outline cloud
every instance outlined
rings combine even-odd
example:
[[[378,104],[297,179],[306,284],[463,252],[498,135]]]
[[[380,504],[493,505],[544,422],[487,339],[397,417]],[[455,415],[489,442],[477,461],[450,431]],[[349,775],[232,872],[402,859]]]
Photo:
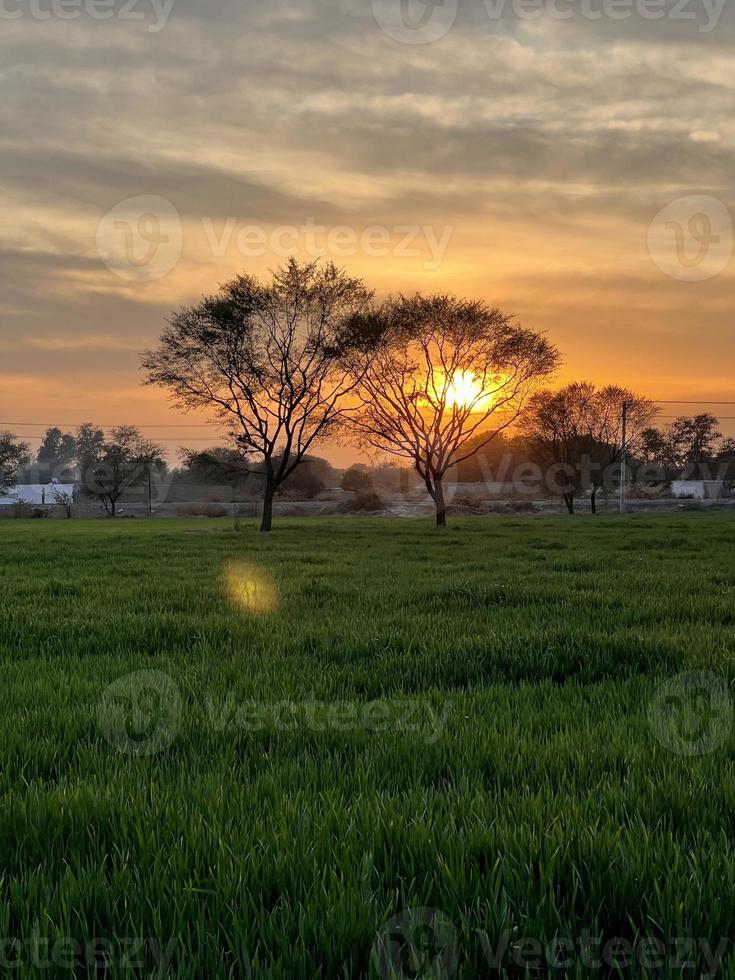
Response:
[[[419,224],[453,231],[442,266],[429,275],[419,262],[357,255],[344,262],[383,292],[440,287],[498,298],[556,337],[582,375],[615,367],[622,382],[642,369],[631,351],[638,336],[652,376],[713,371],[710,353],[692,359],[699,335],[720,358],[733,355],[723,298],[731,284],[732,268],[716,281],[683,287],[656,270],[645,250],[647,225],[666,202],[681,195],[710,194],[730,202],[735,191],[735,124],[732,120],[735,7],[726,6],[715,31],[703,33],[704,0],[687,0],[696,17],[688,20],[519,18],[509,1],[495,20],[483,0],[460,2],[456,26],[439,42],[423,46],[400,45],[380,30],[367,0],[242,3],[237,0],[176,0],[170,20],[158,34],[148,31],[149,21],[4,21],[0,42],[0,181],[5,209],[0,241],[0,346],[4,372],[44,379],[74,366],[98,392],[137,376],[137,351],[155,338],[170,310],[192,300],[244,266],[264,275],[280,258],[268,253],[253,259],[232,248],[215,255],[202,221],[221,234],[228,220],[269,229],[313,220],[326,227]],[[161,282],[129,283],[112,273],[96,250],[96,227],[109,208],[136,195],[159,195],[171,202],[182,218],[182,259]],[[629,344],[612,362],[615,329],[624,331]],[[587,368],[595,350],[591,335],[607,355]]]

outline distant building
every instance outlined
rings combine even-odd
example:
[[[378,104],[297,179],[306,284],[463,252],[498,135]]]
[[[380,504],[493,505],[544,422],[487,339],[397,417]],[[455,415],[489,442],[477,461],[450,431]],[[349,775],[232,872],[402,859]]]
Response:
[[[720,480],[674,480],[671,485],[672,489],[672,494],[675,498],[692,499],[717,499],[724,496],[724,483]]]
[[[56,495],[61,494],[69,495],[73,500],[75,488],[74,484],[48,483],[50,484],[22,484],[11,486],[5,494],[0,494],[0,506],[10,506],[20,503],[24,503],[35,506],[52,505],[57,504]]]

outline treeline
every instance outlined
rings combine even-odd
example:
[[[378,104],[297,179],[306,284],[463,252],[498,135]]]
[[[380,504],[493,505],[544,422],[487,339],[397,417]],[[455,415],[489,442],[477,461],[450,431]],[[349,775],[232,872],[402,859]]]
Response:
[[[379,304],[363,281],[330,264],[290,261],[264,283],[247,274],[238,276],[198,304],[174,312],[155,347],[141,355],[147,383],[164,389],[178,405],[218,418],[226,444],[202,452],[186,451],[184,468],[166,475],[170,488],[187,481],[231,486],[233,498],[256,487],[262,501],[262,531],[271,529],[274,496],[290,492],[314,496],[337,477],[316,460],[318,446],[337,435],[365,451],[393,461],[396,472],[410,468],[435,503],[437,525],[446,523],[446,482],[527,482],[543,473],[548,488],[564,499],[571,513],[580,493],[590,493],[594,510],[596,494],[619,476],[623,458],[652,471],[640,479],[664,482],[696,467],[729,479],[735,444],[721,435],[715,417],[705,413],[657,427],[658,409],[648,397],[616,385],[596,386],[584,380],[556,388],[549,383],[560,362],[560,352],[545,338],[490,304],[443,294],[392,297]],[[73,432],[47,431],[35,463],[58,479],[66,467],[75,467],[85,495],[97,498],[112,517],[122,495],[133,487],[144,488],[150,505],[153,481],[166,472],[163,449],[129,426],[117,428],[108,435],[90,423]],[[8,433],[0,434],[0,467],[5,487],[29,461],[28,447]],[[344,478],[355,483],[365,479],[366,471],[356,469]]]

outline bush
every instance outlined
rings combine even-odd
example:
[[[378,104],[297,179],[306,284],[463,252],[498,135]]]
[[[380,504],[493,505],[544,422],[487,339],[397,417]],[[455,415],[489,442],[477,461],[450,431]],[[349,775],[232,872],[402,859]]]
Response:
[[[176,510],[177,517],[200,517],[217,518],[229,516],[229,511],[227,507],[221,504],[192,503],[177,505]]]
[[[351,498],[341,501],[336,508],[337,513],[379,512],[385,510],[385,503],[374,491],[366,491],[357,494]]]
[[[20,500],[13,505],[13,516],[20,519],[43,519],[48,518],[48,511],[42,507],[37,507],[24,501]]]
[[[458,494],[450,501],[450,509],[451,513],[462,515],[480,514],[486,512],[487,508],[483,500],[479,497],[468,493]]]
[[[371,476],[366,466],[358,464],[350,467],[346,470],[342,478],[341,487],[344,491],[360,493],[370,488],[372,483]]]

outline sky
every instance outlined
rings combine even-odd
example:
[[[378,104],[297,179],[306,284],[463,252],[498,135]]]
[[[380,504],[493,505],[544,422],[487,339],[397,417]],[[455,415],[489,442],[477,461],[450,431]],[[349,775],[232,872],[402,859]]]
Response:
[[[4,214],[0,232],[0,421],[32,441],[45,424],[138,424],[169,449],[213,443],[202,416],[173,410],[162,392],[141,386],[140,351],[154,344],[167,316],[242,270],[264,276],[289,255],[332,258],[384,295],[391,292],[447,291],[487,300],[550,338],[565,355],[558,379],[624,384],[656,399],[702,400],[697,406],[665,406],[664,415],[709,409],[735,415],[704,400],[735,399],[732,314],[734,165],[735,5],[716,0],[345,0],[0,0],[0,179]],[[323,454],[347,463],[357,451],[327,445]]]

